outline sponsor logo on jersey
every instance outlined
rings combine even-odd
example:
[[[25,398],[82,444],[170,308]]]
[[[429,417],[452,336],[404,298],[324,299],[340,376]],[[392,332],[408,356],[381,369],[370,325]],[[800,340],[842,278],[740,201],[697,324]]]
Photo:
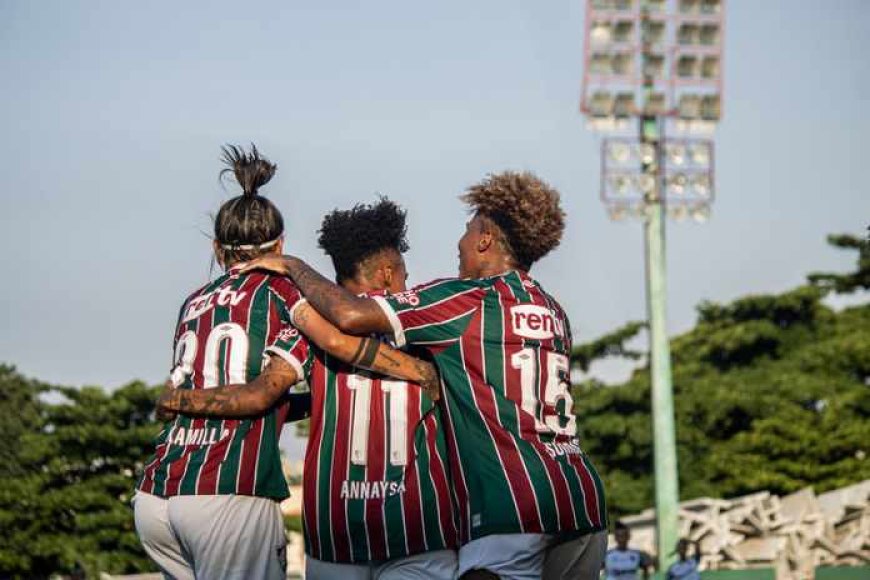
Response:
[[[202,316],[216,305],[221,306],[236,306],[243,300],[248,292],[238,292],[228,287],[223,287],[215,291],[198,297],[190,301],[183,317],[183,322],[188,322]]]
[[[392,298],[398,303],[403,304],[407,304],[413,307],[417,307],[420,303],[420,299],[416,292],[411,290],[402,292],[392,295]]]
[[[366,500],[375,499],[379,499],[404,493],[406,489],[403,481],[398,482],[392,481],[352,481],[344,480],[341,487],[340,496],[343,499],[361,499]]]
[[[295,328],[291,326],[287,326],[282,329],[278,334],[276,338],[279,341],[285,342],[289,341],[299,335],[299,331]]]
[[[539,305],[525,304],[511,307],[510,315],[513,332],[517,335],[525,338],[539,340],[551,339],[555,336],[564,336],[563,322],[549,309]]]

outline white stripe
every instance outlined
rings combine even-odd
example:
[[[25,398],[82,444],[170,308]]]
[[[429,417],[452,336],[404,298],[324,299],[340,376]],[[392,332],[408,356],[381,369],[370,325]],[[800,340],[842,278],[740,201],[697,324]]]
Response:
[[[384,297],[376,295],[372,297],[375,302],[382,310],[386,316],[390,324],[393,331],[393,336],[396,348],[400,348],[406,345],[405,335],[402,324],[394,309]]]
[[[492,389],[492,397],[498,423],[502,430],[508,433],[515,449],[517,458],[523,469],[534,501],[540,527],[543,531],[544,528],[540,512],[540,507],[535,489],[523,457],[515,438],[504,425],[501,419],[495,389]],[[502,338],[502,387],[504,391],[501,395],[509,402],[514,403],[507,395],[507,379],[506,375],[507,347],[505,340],[505,310],[502,300],[501,293],[496,290],[496,294],[499,306]],[[485,373],[485,345],[483,341],[484,332],[483,321],[485,314],[484,309],[484,316],[481,316],[481,349],[484,360],[482,367]],[[520,424],[521,418],[518,412],[516,417],[518,433],[518,437],[522,431]],[[526,531],[521,517],[518,518],[522,531]],[[508,479],[508,484],[512,489],[512,483]],[[512,295],[513,290],[506,284]],[[539,375],[540,370],[536,369]],[[525,346],[525,340],[522,345]]]
[[[279,357],[288,363],[294,370],[297,376],[297,382],[305,380],[305,375],[302,363],[294,355],[289,352],[274,345],[264,348],[264,355],[269,354],[273,354]],[[292,388],[292,384],[288,389]]]

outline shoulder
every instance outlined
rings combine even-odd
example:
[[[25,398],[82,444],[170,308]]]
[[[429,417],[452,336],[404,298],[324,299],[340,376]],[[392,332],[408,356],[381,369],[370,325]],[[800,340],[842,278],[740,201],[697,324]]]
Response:
[[[255,272],[251,274],[265,278],[269,288],[278,298],[288,303],[294,303],[302,297],[301,293],[298,288],[291,279],[283,276]]]

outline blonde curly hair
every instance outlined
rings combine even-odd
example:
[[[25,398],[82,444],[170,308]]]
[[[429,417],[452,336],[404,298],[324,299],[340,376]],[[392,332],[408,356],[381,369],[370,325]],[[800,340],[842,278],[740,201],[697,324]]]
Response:
[[[473,212],[491,220],[501,229],[506,247],[521,268],[525,270],[560,244],[565,225],[565,214],[560,205],[560,195],[557,190],[531,172],[521,172],[506,171],[498,174],[490,174],[481,182],[470,187],[460,198]]]

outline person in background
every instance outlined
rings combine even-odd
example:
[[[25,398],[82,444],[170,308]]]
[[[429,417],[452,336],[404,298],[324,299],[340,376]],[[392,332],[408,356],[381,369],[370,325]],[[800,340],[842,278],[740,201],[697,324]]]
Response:
[[[607,551],[604,562],[605,580],[635,580],[639,578],[648,579],[650,569],[654,564],[653,559],[649,555],[642,551],[629,548],[630,530],[623,522],[619,521],[615,524],[614,534],[617,546]]]
[[[678,541],[676,549],[679,559],[669,567],[666,576],[667,580],[700,580],[699,566],[701,553],[698,540],[694,542],[694,548],[692,557],[688,557],[688,551],[690,543],[688,539],[683,538]]]

